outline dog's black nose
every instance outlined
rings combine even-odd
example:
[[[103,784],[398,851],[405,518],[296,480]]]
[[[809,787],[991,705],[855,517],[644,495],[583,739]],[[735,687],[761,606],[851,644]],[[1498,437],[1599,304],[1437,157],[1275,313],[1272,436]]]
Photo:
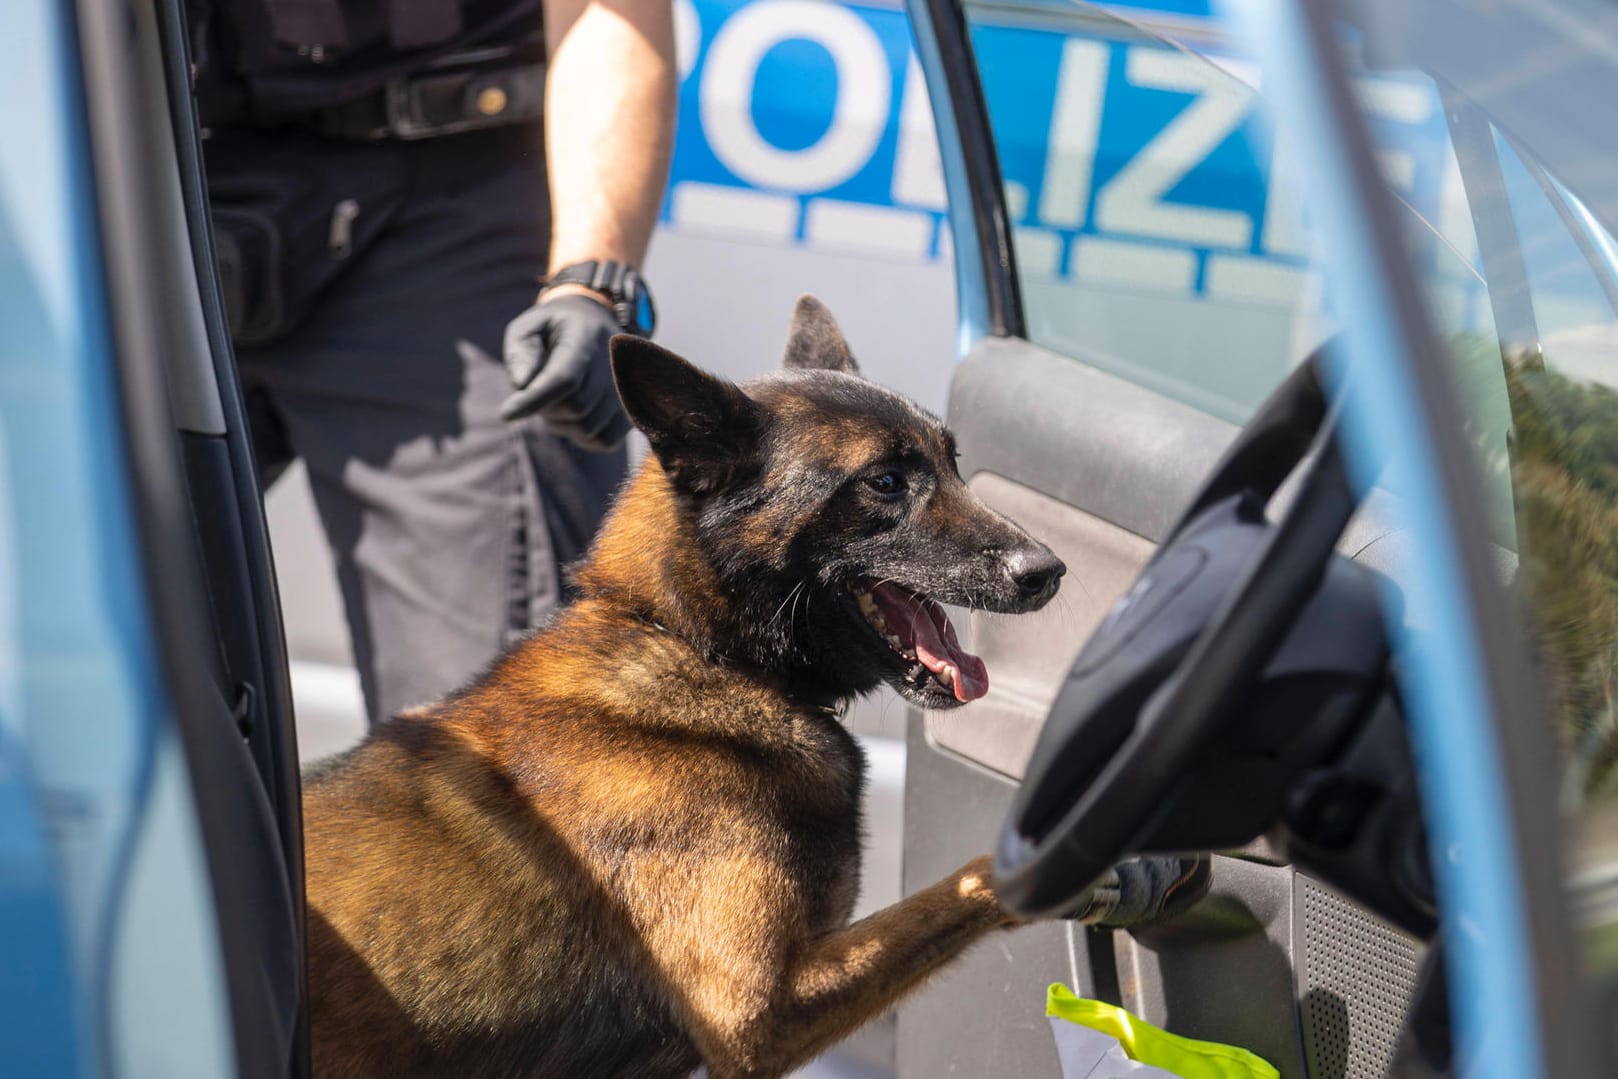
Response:
[[[1014,550],[1008,557],[1006,564],[1008,572],[1021,595],[1026,598],[1034,598],[1052,591],[1066,570],[1066,565],[1047,548]]]

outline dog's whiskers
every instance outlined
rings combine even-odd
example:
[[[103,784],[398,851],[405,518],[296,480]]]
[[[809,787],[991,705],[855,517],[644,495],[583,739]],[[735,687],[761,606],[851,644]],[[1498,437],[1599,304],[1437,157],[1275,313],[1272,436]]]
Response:
[[[806,590],[801,590],[800,597],[804,602],[804,607],[807,618],[809,605],[812,601],[812,594]],[[797,599],[794,599],[791,611],[789,612],[788,623],[788,631],[790,632],[795,620],[796,615]]]
[[[769,625],[773,626],[777,621],[782,613],[787,610],[788,604],[794,602],[795,598],[805,587],[807,580],[800,580],[796,586],[789,592],[769,621]],[[789,614],[788,623],[789,630],[791,623],[791,617]]]

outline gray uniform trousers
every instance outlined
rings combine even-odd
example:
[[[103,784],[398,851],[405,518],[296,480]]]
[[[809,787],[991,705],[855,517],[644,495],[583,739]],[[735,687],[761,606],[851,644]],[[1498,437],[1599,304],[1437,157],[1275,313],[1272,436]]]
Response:
[[[583,553],[626,469],[625,452],[591,453],[548,433],[541,419],[505,424],[496,413],[510,386],[499,357],[505,324],[533,302],[548,249],[549,219],[541,133],[525,126],[415,142],[343,143],[298,132],[229,131],[209,140],[209,179],[267,169],[295,169],[330,187],[329,205],[357,193],[356,246],[303,323],[268,345],[236,350],[261,475],[268,485],[296,457],[304,459],[337,571],[371,722],[445,695],[468,680],[558,604],[564,585],[559,569]]]

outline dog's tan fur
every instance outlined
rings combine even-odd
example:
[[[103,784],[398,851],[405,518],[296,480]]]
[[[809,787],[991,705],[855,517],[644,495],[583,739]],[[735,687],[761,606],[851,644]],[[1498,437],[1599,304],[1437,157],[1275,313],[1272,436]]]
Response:
[[[309,775],[305,795],[312,1027],[317,1075],[675,1076],[704,1063],[714,1078],[785,1074],[871,1020],[981,935],[1012,923],[996,904],[984,858],[882,911],[848,925],[857,894],[862,754],[824,697],[793,676],[725,655],[723,627],[748,616],[697,537],[690,492],[653,456],[623,493],[577,580],[579,599],[462,693],[379,726],[359,748]],[[793,460],[823,457],[835,468],[857,467],[885,441],[848,416],[818,416],[792,393],[776,394],[774,414],[792,414]],[[987,521],[954,471],[940,425],[918,421],[912,438],[940,473],[936,528],[968,509]],[[798,527],[779,506],[731,539],[750,558],[784,557]]]

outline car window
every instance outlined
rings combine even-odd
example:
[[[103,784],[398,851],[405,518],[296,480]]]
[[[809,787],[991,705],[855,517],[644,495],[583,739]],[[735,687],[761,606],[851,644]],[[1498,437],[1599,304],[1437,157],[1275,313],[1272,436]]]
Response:
[[[1332,328],[1318,273],[1312,268],[1300,194],[1291,177],[1286,134],[1271,138],[1254,88],[1256,69],[1216,40],[1198,41],[1196,55],[1085,5],[1020,6],[977,0],[965,8],[1000,164],[1029,339],[1238,424]],[[1365,79],[1360,92],[1378,123],[1398,131],[1406,144],[1382,161],[1408,212],[1405,222],[1446,325],[1493,340],[1490,312],[1472,258],[1471,225],[1435,89],[1422,79],[1381,77]]]

